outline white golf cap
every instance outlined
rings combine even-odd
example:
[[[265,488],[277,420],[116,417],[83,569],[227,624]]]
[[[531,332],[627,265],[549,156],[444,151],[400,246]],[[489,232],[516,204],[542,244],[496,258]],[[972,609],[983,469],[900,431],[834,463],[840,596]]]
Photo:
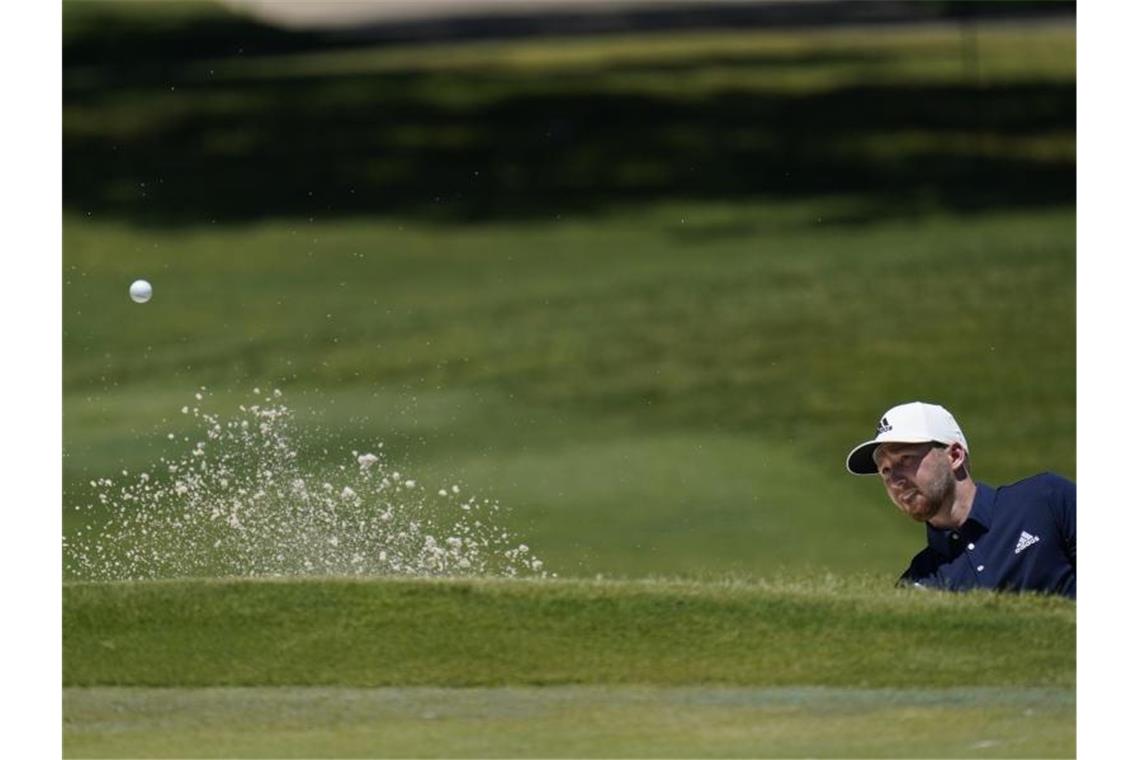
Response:
[[[878,469],[873,459],[873,453],[880,444],[891,442],[902,443],[917,443],[936,442],[944,444],[959,443],[968,452],[967,441],[959,425],[949,411],[942,406],[921,402],[911,402],[893,407],[883,415],[878,425],[876,438],[856,446],[849,454],[846,461],[847,470],[854,474],[876,474]]]

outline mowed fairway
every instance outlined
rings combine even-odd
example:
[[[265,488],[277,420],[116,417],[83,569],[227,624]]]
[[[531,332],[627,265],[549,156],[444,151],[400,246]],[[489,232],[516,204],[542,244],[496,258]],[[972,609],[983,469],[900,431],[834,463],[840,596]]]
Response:
[[[964,420],[979,479],[995,483],[1047,469],[1074,476],[1073,218],[1071,210],[885,222],[826,230],[809,217],[824,206],[679,208],[589,222],[431,230],[381,221],[167,233],[80,222],[65,228],[75,269],[67,273],[68,304],[64,466],[69,529],[100,514],[87,481],[128,471],[162,477],[158,457],[184,452],[203,436],[179,410],[207,385],[207,407],[229,416],[256,386],[279,385],[298,416],[301,452],[314,475],[352,461],[351,452],[378,442],[420,479],[437,487],[455,482],[510,507],[514,526],[558,574],[619,575],[808,570],[899,572],[919,546],[923,531],[895,515],[875,481],[852,479],[842,468],[848,448],[871,435],[875,416],[896,399],[940,399]],[[693,246],[683,230],[704,225],[757,230],[743,238]],[[155,301],[140,308],[124,296],[133,273],[155,271]],[[956,318],[901,320],[898,310],[920,312],[951,291]]]
[[[1075,750],[1075,607],[1066,600],[976,594],[964,597],[880,588],[873,582],[822,578],[812,582],[741,583],[439,580],[177,581],[127,584],[68,584],[64,591],[65,752],[69,756],[726,756],[1067,756]]]
[[[797,687],[522,686],[447,688],[415,687],[339,688],[328,687],[134,688],[65,688],[65,756],[77,757],[885,757],[1072,757],[1075,752],[1075,699],[1071,689],[1014,687],[882,689]]]

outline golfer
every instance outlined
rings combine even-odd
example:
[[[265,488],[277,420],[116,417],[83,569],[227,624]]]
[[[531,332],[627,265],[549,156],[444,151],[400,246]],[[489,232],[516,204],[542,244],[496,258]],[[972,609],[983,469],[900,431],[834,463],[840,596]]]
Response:
[[[890,499],[903,514],[926,524],[927,546],[916,555],[900,580],[900,584],[960,591],[979,588],[1050,593],[1076,598],[1076,484],[1056,474],[1043,473],[997,489],[972,479],[967,439],[949,411],[938,405],[914,401],[891,408],[881,417],[875,438],[855,447],[847,457],[847,470],[856,475],[880,475]]]

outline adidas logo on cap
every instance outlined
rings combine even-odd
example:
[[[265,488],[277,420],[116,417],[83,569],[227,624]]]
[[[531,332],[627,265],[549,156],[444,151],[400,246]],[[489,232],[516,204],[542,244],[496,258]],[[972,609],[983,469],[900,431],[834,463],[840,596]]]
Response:
[[[847,459],[847,470],[854,474],[877,474],[877,467],[873,460],[873,452],[878,445],[888,442],[907,443],[937,442],[943,444],[958,443],[968,451],[966,439],[959,425],[949,411],[940,405],[921,402],[911,402],[893,407],[882,415],[876,427],[875,437],[853,448]]]

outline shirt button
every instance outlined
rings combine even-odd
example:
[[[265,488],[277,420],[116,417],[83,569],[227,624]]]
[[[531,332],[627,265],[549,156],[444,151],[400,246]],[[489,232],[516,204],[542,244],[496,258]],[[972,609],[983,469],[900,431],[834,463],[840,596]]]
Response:
[[[984,565],[978,565],[977,567],[977,571],[980,572],[984,570]]]
[[[952,539],[957,540],[959,537],[958,533],[954,532],[956,533],[951,533],[951,537]]]
[[[966,546],[969,550],[973,550],[975,548],[975,544],[974,543],[970,543]]]

